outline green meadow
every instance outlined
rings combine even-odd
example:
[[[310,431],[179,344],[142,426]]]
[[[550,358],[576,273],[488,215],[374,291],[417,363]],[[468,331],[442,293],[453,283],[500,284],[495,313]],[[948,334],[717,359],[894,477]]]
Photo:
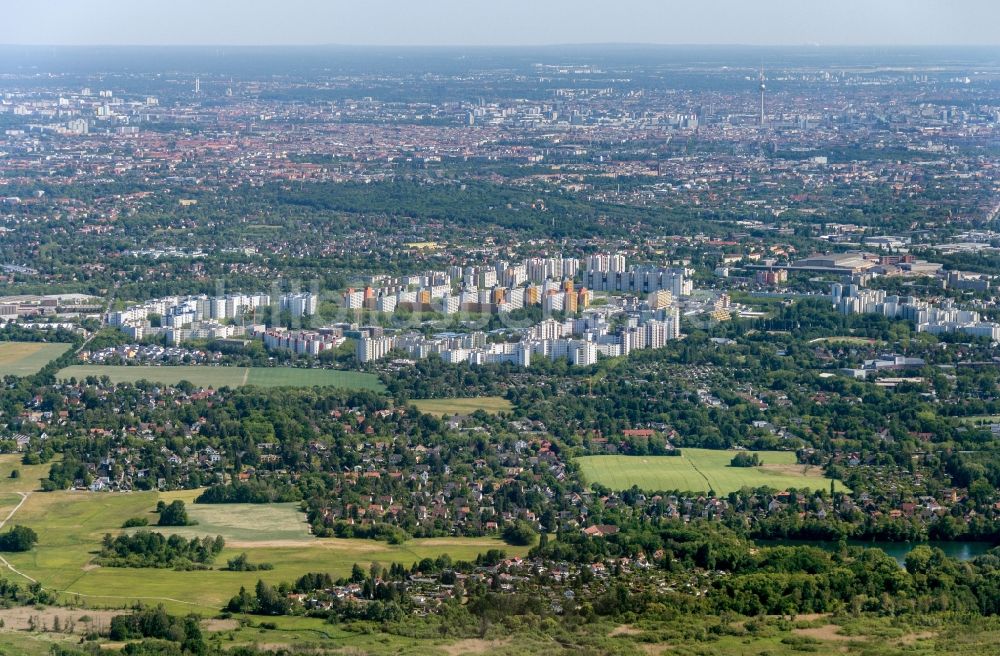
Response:
[[[196,386],[205,388],[236,387],[244,385],[254,385],[264,387],[300,387],[327,386],[384,391],[384,387],[375,375],[365,373],[326,369],[311,369],[287,367],[268,367],[188,366],[127,366],[105,365],[73,365],[58,372],[59,379],[75,378],[79,380],[88,376],[108,376],[113,383],[129,383],[143,380],[166,385],[174,385],[185,379]]]
[[[683,448],[681,456],[625,456],[617,455],[587,456],[576,459],[585,480],[591,483],[598,483],[615,490],[623,490],[636,486],[647,491],[672,490],[706,492],[711,489],[718,494],[727,494],[745,487],[759,487],[766,486],[781,490],[791,488],[829,489],[831,480],[824,477],[821,468],[797,464],[795,454],[791,452],[773,451],[756,452],[764,463],[761,467],[731,467],[730,462],[736,451]],[[837,480],[834,484],[839,491],[847,489]]]
[[[61,355],[70,348],[71,344],[35,342],[0,342],[0,377],[8,375],[25,376],[34,374],[47,364]]]
[[[118,534],[124,521],[131,517],[146,517],[155,525],[154,509],[158,499],[192,498],[194,491],[159,496],[156,492],[118,493],[62,492],[33,492],[10,522],[29,526],[39,534],[39,544],[30,552],[5,554],[8,562],[22,577],[35,579],[48,589],[59,592],[64,600],[94,607],[121,607],[139,601],[164,604],[174,612],[216,613],[243,586],[252,587],[260,577],[271,583],[294,580],[306,572],[323,571],[337,576],[349,574],[353,563],[409,563],[447,553],[454,559],[471,559],[490,549],[502,549],[511,554],[524,554],[528,548],[511,547],[494,538],[456,538],[416,539],[399,546],[369,540],[319,539],[308,536],[303,517],[292,504],[260,505],[256,511],[238,503],[227,518],[227,506],[188,504],[192,518],[206,522],[193,527],[149,529],[168,534],[225,536],[229,542],[211,570],[185,572],[166,569],[99,568],[93,562],[105,533]],[[224,572],[227,560],[245,551],[253,563],[273,563],[274,570],[258,572]],[[17,500],[0,492],[0,502],[9,503]],[[6,572],[6,576],[17,579],[17,574]]]
[[[411,400],[410,403],[423,413],[441,416],[448,415],[461,415],[470,414],[478,410],[482,410],[488,413],[493,414],[504,411],[509,411],[513,409],[513,405],[506,398],[493,397],[452,398]]]

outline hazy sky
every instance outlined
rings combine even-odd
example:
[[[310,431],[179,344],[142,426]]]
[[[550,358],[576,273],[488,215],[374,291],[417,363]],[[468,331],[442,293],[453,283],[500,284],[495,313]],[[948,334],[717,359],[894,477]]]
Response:
[[[0,44],[213,44],[506,45],[584,43],[741,44],[763,45],[972,44],[1000,45],[1000,0],[426,0],[1,0]]]

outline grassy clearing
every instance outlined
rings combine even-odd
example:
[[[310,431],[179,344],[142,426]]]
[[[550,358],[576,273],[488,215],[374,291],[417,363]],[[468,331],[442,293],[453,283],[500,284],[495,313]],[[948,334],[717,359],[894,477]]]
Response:
[[[0,454],[0,495],[4,496],[33,491],[40,489],[40,480],[47,477],[52,463],[35,465],[25,465],[21,463],[22,458],[20,454]],[[20,474],[19,478],[11,478],[12,470],[18,470]]]
[[[3,628],[0,632],[0,654],[7,656],[50,656],[53,645],[59,645],[67,647],[77,647],[80,637],[71,635],[46,633],[30,633]]]
[[[7,375],[24,376],[35,374],[44,366],[61,355],[70,348],[71,344],[32,342],[0,342],[0,377]]]
[[[975,415],[973,416],[969,416],[957,418],[959,422],[970,425],[986,425],[994,423],[1000,423],[1000,415]]]
[[[315,540],[309,530],[305,515],[299,508],[299,503],[253,504],[195,504],[192,499],[201,491],[191,491],[195,494],[164,494],[163,498],[168,501],[177,498],[183,499],[187,505],[189,517],[199,523],[195,526],[170,528],[170,532],[190,537],[205,535],[221,535],[229,542],[284,542],[297,541],[305,544]]]
[[[767,486],[778,489],[795,488],[829,489],[830,479],[824,478],[820,468],[796,464],[795,454],[790,452],[767,451],[757,452],[764,463],[763,467],[744,468],[732,467],[728,464],[737,451],[730,451],[684,448],[681,456],[588,456],[577,459],[584,477],[589,482],[596,482],[616,490],[627,489],[634,485],[645,490],[678,490],[698,492],[713,490],[718,494],[727,494],[745,487]],[[846,489],[838,480],[835,484],[838,490]]]
[[[263,387],[291,386],[296,387],[329,386],[384,391],[384,387],[375,375],[357,372],[323,369],[304,369],[288,367],[267,368],[263,367],[187,366],[125,366],[103,365],[74,365],[61,370],[58,375],[62,379],[73,377],[79,379],[89,376],[108,376],[114,383],[133,382],[144,380],[162,384],[176,384],[185,379],[198,387],[217,388],[224,386],[237,387],[244,385],[255,385]]]
[[[447,415],[462,415],[471,414],[479,409],[491,414],[513,410],[511,402],[501,397],[493,397],[453,398],[412,400],[411,402],[417,409],[423,413],[442,416]]]
[[[838,344],[861,345],[866,346],[878,344],[878,340],[863,337],[853,336],[832,336],[830,337],[823,337],[814,339],[809,341],[810,344],[818,344],[822,343],[829,344]]]
[[[216,613],[241,586],[252,587],[260,577],[271,583],[293,580],[310,571],[329,572],[335,576],[348,575],[353,564],[411,562],[448,553],[455,559],[472,559],[489,549],[500,548],[511,554],[524,554],[528,549],[508,546],[494,538],[454,538],[413,540],[401,546],[366,540],[318,539],[304,537],[298,514],[285,503],[276,508],[264,504],[251,509],[241,504],[235,507],[233,520],[226,519],[227,506],[189,505],[189,511],[197,518],[204,517],[205,523],[195,527],[155,529],[165,534],[180,532],[190,535],[248,535],[252,538],[225,548],[211,571],[178,572],[173,570],[94,567],[93,561],[105,533],[117,534],[128,517],[145,516],[155,523],[154,509],[158,499],[190,498],[196,491],[159,496],[154,492],[116,494],[77,492],[33,493],[15,516],[16,523],[30,526],[39,533],[39,545],[29,553],[6,554],[14,569],[41,582],[46,588],[62,592],[65,600],[96,607],[120,607],[138,601],[164,604],[173,612]],[[240,552],[246,552],[252,562],[271,562],[275,569],[263,572],[230,572],[219,569]],[[264,527],[257,536],[247,534],[254,510]]]

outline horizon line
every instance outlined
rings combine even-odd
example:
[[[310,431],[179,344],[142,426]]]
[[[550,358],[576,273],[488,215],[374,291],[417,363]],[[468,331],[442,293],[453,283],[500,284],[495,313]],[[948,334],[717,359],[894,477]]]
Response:
[[[495,48],[508,49],[531,48],[585,47],[615,47],[736,48],[793,48],[812,49],[835,48],[991,48],[1000,49],[1000,43],[830,43],[753,43],[721,42],[703,43],[599,41],[595,42],[558,42],[517,44],[505,43],[475,44],[448,43],[438,44],[319,43],[105,43],[0,43],[0,47],[49,48],[210,48],[351,48],[368,49],[377,48],[400,49],[472,49]]]

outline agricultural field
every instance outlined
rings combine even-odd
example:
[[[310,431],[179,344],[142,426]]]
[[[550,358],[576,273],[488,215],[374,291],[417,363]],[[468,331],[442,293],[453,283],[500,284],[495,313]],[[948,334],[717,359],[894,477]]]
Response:
[[[159,495],[155,492],[101,493],[63,491],[50,493],[32,492],[9,523],[29,526],[39,534],[39,544],[30,552],[4,554],[15,572],[5,572],[7,578],[39,581],[45,588],[59,592],[65,601],[95,607],[120,607],[140,601],[165,604],[170,612],[216,614],[240,586],[252,587],[260,577],[271,583],[294,580],[306,572],[323,571],[338,576],[347,575],[355,562],[366,565],[374,561],[387,565],[393,562],[409,563],[447,553],[453,558],[470,560],[490,549],[502,549],[511,554],[525,554],[528,547],[512,547],[495,538],[451,538],[415,539],[401,545],[358,539],[312,538],[305,534],[300,514],[285,503],[276,508],[264,504],[256,507],[262,528],[257,536],[252,534],[253,512],[241,504],[235,505],[234,518],[226,518],[227,506],[188,504],[189,515],[206,523],[193,527],[149,528],[167,534],[230,536],[231,541],[217,559],[213,570],[182,572],[166,569],[104,568],[92,562],[105,533],[118,534],[125,519],[145,516],[155,525],[154,510],[157,500],[191,499],[196,491]],[[259,572],[231,572],[222,570],[228,559],[246,551],[251,562],[274,564],[274,570]]]
[[[184,379],[199,387],[237,387],[245,385],[255,385],[263,387],[274,387],[289,386],[296,387],[329,386],[380,391],[385,389],[375,375],[365,373],[325,369],[307,369],[287,367],[236,367],[214,366],[133,366],[98,365],[74,365],[61,370],[58,375],[62,380],[74,377],[80,379],[89,376],[108,376],[114,383],[133,382],[144,380],[162,384],[176,384]]]
[[[438,416],[451,415],[463,415],[470,414],[478,410],[482,410],[490,414],[501,412],[511,411],[514,407],[508,400],[501,397],[474,397],[472,398],[451,398],[410,400],[412,404],[421,412]]]
[[[684,448],[681,456],[585,456],[576,460],[586,481],[603,485],[616,490],[625,490],[635,485],[644,490],[677,490],[697,492],[706,492],[711,489],[721,496],[736,491],[746,486],[753,487],[767,486],[778,489],[795,488],[829,489],[831,480],[823,477],[823,471],[818,467],[796,464],[795,454],[791,452],[769,451],[756,452],[764,463],[761,467],[742,468],[730,466],[730,461],[737,451]],[[836,490],[847,490],[840,482],[835,481]]]
[[[8,375],[23,376],[35,374],[44,366],[64,353],[72,345],[61,343],[27,342],[0,342],[0,377]]]

